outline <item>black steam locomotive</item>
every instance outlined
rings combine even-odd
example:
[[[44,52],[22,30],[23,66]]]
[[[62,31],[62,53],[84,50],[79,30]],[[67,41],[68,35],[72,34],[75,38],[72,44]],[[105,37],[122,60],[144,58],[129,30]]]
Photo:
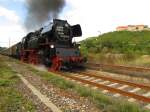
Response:
[[[52,70],[59,70],[63,67],[71,68],[72,67],[77,66],[81,66],[86,60],[85,58],[81,56],[78,44],[72,42],[73,38],[74,37],[78,37],[82,35],[82,31],[80,26],[79,24],[72,26],[70,24],[69,25],[67,21],[63,20],[54,19],[53,22],[53,23],[46,27],[42,28],[37,31],[33,32],[31,32],[24,37],[21,42],[20,42],[8,49],[3,51],[2,53],[5,54],[10,55],[19,59],[24,62],[35,64],[43,64],[49,67],[51,71]]]

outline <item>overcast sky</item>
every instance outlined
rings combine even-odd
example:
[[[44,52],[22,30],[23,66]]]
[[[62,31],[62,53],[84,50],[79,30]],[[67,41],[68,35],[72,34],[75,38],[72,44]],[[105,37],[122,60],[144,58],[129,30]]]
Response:
[[[150,27],[150,13],[149,15],[150,7],[150,1],[148,0],[66,0],[67,3],[66,6],[60,15],[59,18],[68,20],[69,23],[73,25],[78,23],[82,25],[81,26],[83,31],[83,36],[77,39],[79,40],[84,38],[98,35],[100,32],[103,33],[107,32],[114,31],[117,26],[127,25],[142,24],[149,25]],[[25,0],[0,0],[0,46],[8,46],[9,44],[9,37],[11,41],[11,45],[21,40],[21,38],[27,34],[27,33],[23,25],[26,15]]]

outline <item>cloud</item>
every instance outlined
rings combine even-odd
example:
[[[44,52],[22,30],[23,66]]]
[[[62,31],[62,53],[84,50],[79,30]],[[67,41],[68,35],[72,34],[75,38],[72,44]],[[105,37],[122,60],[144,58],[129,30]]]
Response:
[[[102,7],[99,1],[101,0],[86,0],[86,3],[85,0],[77,0],[73,1],[67,0],[68,3],[71,7],[72,8],[68,11],[66,13],[64,17],[61,18],[66,19],[72,24],[77,24],[77,23],[81,24],[82,29],[83,33],[83,36],[81,38],[77,38],[77,40],[81,40],[87,37],[94,36],[98,35],[100,32],[104,32],[102,33],[109,31],[107,30],[108,28],[110,32],[113,28],[107,27],[110,26],[108,22],[108,17],[104,19],[102,16],[102,15],[104,16],[104,10],[101,10]],[[105,15],[106,17],[107,15],[107,14]],[[105,19],[105,23],[104,21]]]
[[[71,10],[66,11],[66,14],[62,17],[60,18],[65,19],[66,19],[71,23],[73,24],[80,23],[82,27],[83,33],[83,37],[86,37],[98,35],[100,32],[103,33],[111,31],[114,31],[117,26],[122,25],[139,24],[143,24],[150,25],[150,15],[148,15],[150,9],[149,5],[150,1],[146,0],[67,0],[67,2],[71,8],[69,9]]]
[[[23,27],[21,22],[20,21],[20,17],[16,15],[18,14],[15,13],[15,11],[9,10],[1,6],[0,7],[0,46],[7,46],[9,45],[9,41],[7,40],[11,39],[11,45],[12,45],[17,42],[21,40],[21,39],[25,34],[26,32]]]
[[[19,21],[19,17],[15,14],[15,12],[7,9],[3,7],[0,7],[0,17],[4,17],[9,21],[16,23]]]

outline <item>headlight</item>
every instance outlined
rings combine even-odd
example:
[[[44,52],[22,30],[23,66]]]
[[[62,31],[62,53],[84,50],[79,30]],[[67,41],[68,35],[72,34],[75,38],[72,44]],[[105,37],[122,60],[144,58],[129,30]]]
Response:
[[[55,45],[50,45],[50,49],[51,47],[53,50],[54,46]]]

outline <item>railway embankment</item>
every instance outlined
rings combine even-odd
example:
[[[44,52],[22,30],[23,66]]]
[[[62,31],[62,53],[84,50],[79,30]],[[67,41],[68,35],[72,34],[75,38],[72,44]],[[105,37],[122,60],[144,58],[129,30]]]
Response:
[[[33,86],[43,95],[47,98],[59,108],[63,111],[66,112],[66,111],[73,112],[99,112],[103,111],[108,112],[112,111],[113,112],[148,112],[145,110],[139,105],[135,103],[130,103],[125,100],[119,98],[115,99],[110,96],[107,96],[102,93],[98,90],[90,89],[92,88],[82,86],[82,84],[77,84],[77,83],[60,76],[57,75],[53,73],[48,72],[44,69],[41,70],[41,68],[36,67],[26,64],[20,62],[16,60],[6,57],[5,58],[5,63],[9,66],[5,66],[11,69],[15,74],[20,74]],[[39,111],[50,112],[51,110],[39,100],[39,98],[33,94],[31,90],[30,91],[24,83],[19,83],[21,84],[16,84],[16,88],[18,88],[19,92],[21,92],[26,100],[31,100],[32,102],[33,108],[34,110]],[[18,80],[20,80],[17,76]]]
[[[53,75],[49,73],[45,72],[39,71],[33,68],[29,65],[25,64],[13,59],[8,59],[7,63],[11,69],[17,73],[15,74],[20,74],[33,86],[44,96],[51,102],[58,107],[61,111],[66,112],[100,112],[100,109],[92,102],[87,98],[85,97],[83,97],[74,92],[70,91],[66,91],[66,89],[69,89],[72,85],[73,87],[72,83],[68,82],[68,83],[64,80],[58,77],[58,78],[53,77]],[[41,109],[38,111],[51,112],[49,108],[42,103],[41,100],[37,100],[39,99],[32,91],[28,89],[28,91],[24,90],[25,87],[27,89],[26,85],[22,84],[24,86],[19,88],[21,89],[19,90],[23,90],[24,94],[35,102],[32,103],[36,102],[35,109]],[[58,82],[60,86],[54,85],[57,84],[58,84]],[[36,99],[33,99],[34,98]]]

